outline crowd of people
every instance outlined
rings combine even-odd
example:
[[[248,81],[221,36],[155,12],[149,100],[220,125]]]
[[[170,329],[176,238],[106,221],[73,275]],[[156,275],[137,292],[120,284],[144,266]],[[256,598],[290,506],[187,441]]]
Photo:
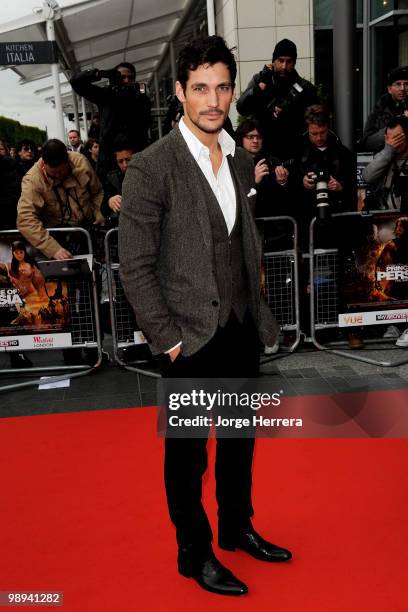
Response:
[[[47,228],[59,226],[90,226],[95,224],[107,227],[117,224],[121,208],[123,181],[131,158],[148,146],[151,123],[151,103],[144,87],[137,83],[134,66],[125,62],[110,70],[88,70],[74,75],[71,80],[73,89],[98,107],[90,126],[88,141],[83,143],[78,129],[68,130],[66,144],[53,138],[40,147],[27,138],[12,146],[0,138],[1,229],[18,228],[26,240],[50,258],[62,259],[71,256],[70,250],[49,236]],[[329,246],[335,233],[329,220],[332,213],[357,210],[356,158],[332,130],[332,112],[319,98],[316,87],[296,72],[297,50],[294,42],[283,38],[274,48],[271,62],[254,75],[236,102],[240,115],[237,128],[233,129],[228,117],[223,127],[253,160],[253,178],[256,197],[251,199],[252,212],[256,218],[290,215],[298,224],[300,253],[309,249],[309,223],[317,215],[321,230],[319,237],[321,246]],[[360,147],[377,153],[364,170],[364,178],[371,187],[370,209],[400,209],[406,213],[405,177],[408,157],[408,66],[391,70],[387,79],[387,91],[376,104],[366,123]],[[265,245],[275,250],[291,248],[291,238],[285,225],[278,223],[261,225]],[[171,102],[165,123],[167,133],[177,127],[183,114],[183,104],[176,96]],[[101,88],[94,83],[106,78],[109,83]]]

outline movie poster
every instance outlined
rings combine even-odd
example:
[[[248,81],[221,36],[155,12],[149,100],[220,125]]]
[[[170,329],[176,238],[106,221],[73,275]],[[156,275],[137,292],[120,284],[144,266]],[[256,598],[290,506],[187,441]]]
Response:
[[[3,235],[0,240],[0,336],[18,336],[36,333],[59,332],[66,332],[69,325],[69,313],[66,283],[59,280],[45,280],[35,260],[43,259],[40,253],[24,241],[13,236],[8,237]]]
[[[408,217],[397,212],[387,211],[359,217],[343,218],[340,223],[345,224],[340,233],[348,238],[339,248],[342,272],[340,278],[340,311],[348,313],[353,312],[376,311],[377,316],[354,322],[362,324],[388,323],[392,320],[405,320],[408,314],[404,311],[408,308]],[[396,314],[381,317],[380,311],[392,311]]]

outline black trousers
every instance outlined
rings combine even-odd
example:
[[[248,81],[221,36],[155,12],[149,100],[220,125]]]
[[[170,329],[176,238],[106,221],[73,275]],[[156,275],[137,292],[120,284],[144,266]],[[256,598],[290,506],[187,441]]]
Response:
[[[211,547],[212,531],[202,503],[202,478],[207,468],[207,438],[174,438],[166,437],[164,474],[168,506],[171,519],[175,526],[179,550],[189,555],[192,563],[208,553]],[[225,327],[218,329],[214,337],[200,351],[189,357],[179,356],[162,374],[169,378],[252,378],[259,374],[259,340],[257,330],[248,312],[241,324],[233,312]],[[217,438],[215,471],[219,524],[219,530],[231,534],[250,525],[250,519],[253,514],[251,497],[252,475],[252,462],[254,447],[254,436],[245,438]]]

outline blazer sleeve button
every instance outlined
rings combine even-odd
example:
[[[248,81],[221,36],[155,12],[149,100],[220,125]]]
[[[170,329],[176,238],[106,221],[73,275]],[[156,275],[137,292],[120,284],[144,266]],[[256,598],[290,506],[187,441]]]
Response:
[[[219,303],[217,300],[213,300],[212,303],[213,306],[216,307],[220,304]]]

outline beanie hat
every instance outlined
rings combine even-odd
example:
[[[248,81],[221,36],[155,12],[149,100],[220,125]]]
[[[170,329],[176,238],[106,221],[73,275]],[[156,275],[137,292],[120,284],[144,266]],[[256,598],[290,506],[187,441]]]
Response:
[[[283,39],[277,43],[273,52],[272,61],[279,57],[286,56],[290,57],[296,60],[297,56],[297,48],[295,44],[291,40],[287,39]]]
[[[408,80],[408,66],[402,66],[404,67],[399,67],[395,68],[388,73],[387,78],[387,85],[389,86],[393,84],[395,82],[401,80]]]

